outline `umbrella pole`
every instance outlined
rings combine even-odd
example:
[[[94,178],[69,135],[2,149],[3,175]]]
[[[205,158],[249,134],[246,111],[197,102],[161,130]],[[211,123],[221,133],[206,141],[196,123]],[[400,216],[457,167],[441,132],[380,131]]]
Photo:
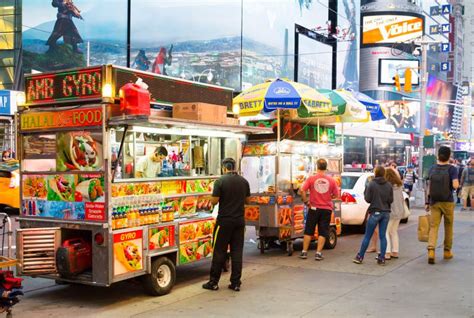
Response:
[[[341,122],[341,133],[342,137],[341,141],[342,155],[342,166],[344,166],[344,122]]]
[[[277,108],[276,112],[277,120],[277,154],[275,162],[275,194],[279,193],[278,192],[278,186],[279,170],[280,150],[281,129],[281,127],[280,108]]]
[[[320,120],[318,116],[317,121],[317,142],[319,146],[320,143]]]

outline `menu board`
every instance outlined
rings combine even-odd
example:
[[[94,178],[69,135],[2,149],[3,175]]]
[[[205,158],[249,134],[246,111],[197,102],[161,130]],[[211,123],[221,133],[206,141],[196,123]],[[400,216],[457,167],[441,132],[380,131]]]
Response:
[[[214,227],[214,219],[204,219],[204,220],[184,222],[179,224],[179,263],[184,264],[212,256],[212,238]]]
[[[22,182],[22,215],[26,216],[47,217],[74,220],[80,220],[105,221],[105,208],[104,175],[95,173],[97,174],[88,174],[74,175],[70,174],[52,175],[23,175]]]
[[[143,229],[136,230],[113,234],[114,262],[114,275],[119,275],[141,270],[143,269]]]
[[[51,134],[45,135],[37,134],[35,135],[29,135],[23,136],[23,142],[22,146],[23,150],[23,156],[25,159],[46,158],[56,158],[56,134]]]
[[[101,141],[101,133],[93,133],[86,131],[80,131],[76,132],[63,132],[57,134],[57,152],[56,165],[57,171],[99,171],[102,167],[103,157],[103,153]]]

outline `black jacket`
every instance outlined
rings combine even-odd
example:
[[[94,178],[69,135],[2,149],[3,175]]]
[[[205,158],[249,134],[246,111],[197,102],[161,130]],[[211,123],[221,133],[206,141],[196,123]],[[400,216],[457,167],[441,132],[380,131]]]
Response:
[[[364,197],[367,202],[370,203],[368,210],[368,212],[391,212],[391,204],[393,201],[393,192],[392,185],[388,182],[382,177],[376,177],[368,184],[364,192]]]

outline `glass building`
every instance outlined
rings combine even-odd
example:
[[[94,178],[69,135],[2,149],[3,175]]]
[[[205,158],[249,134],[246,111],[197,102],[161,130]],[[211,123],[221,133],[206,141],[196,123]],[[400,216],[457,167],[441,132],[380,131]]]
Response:
[[[15,89],[15,67],[19,62],[19,53],[21,46],[21,0],[1,0],[0,3],[0,89]]]

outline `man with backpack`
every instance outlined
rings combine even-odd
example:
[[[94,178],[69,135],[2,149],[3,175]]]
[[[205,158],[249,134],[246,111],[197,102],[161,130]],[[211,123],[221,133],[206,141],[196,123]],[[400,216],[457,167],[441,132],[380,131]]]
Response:
[[[473,204],[474,190],[474,159],[471,159],[467,166],[463,171],[461,177],[461,183],[462,191],[461,195],[463,206],[462,210],[466,210],[468,202],[470,203],[471,210],[474,210]]]
[[[445,235],[444,238],[444,259],[453,259],[452,251],[453,235],[454,211],[455,204],[454,202],[453,191],[459,187],[458,173],[457,168],[449,164],[449,160],[451,155],[451,149],[445,146],[441,146],[438,151],[438,160],[437,164],[432,166],[429,172],[427,198],[425,205],[427,211],[431,210],[430,225],[428,243],[428,264],[435,264],[435,250],[437,243],[438,231],[442,216],[444,220]]]

